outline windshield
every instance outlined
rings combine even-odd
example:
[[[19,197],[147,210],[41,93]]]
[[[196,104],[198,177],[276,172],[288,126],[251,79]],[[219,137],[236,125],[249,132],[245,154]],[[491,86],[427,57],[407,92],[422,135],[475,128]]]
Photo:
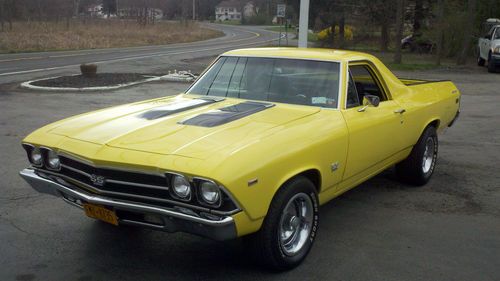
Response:
[[[324,107],[336,109],[338,97],[340,64],[336,62],[330,62],[307,60],[275,58],[240,57],[221,57],[186,93],[191,94],[240,98],[245,99]]]

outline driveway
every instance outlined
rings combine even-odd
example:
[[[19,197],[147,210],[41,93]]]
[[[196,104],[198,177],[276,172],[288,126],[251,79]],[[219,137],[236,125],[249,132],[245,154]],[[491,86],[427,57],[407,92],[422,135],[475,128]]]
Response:
[[[462,114],[456,124],[440,137],[439,157],[435,173],[429,184],[420,188],[409,187],[396,181],[391,170],[387,171],[321,207],[320,230],[315,244],[309,256],[301,266],[289,272],[278,274],[268,272],[253,264],[242,241],[217,242],[182,233],[170,234],[135,228],[110,226],[87,218],[80,210],[71,207],[59,199],[35,193],[18,175],[18,171],[27,166],[26,156],[20,145],[21,139],[30,132],[43,125],[75,114],[119,104],[173,94],[183,91],[188,85],[176,83],[150,83],[113,92],[81,93],[41,93],[21,91],[12,85],[3,85],[0,89],[0,158],[4,162],[0,167],[0,280],[301,280],[500,280],[500,130],[499,91],[500,75],[488,74],[482,67],[462,70],[440,70],[421,72],[399,72],[399,76],[438,79],[452,79],[463,93]],[[202,67],[207,62],[183,61],[187,65]]]

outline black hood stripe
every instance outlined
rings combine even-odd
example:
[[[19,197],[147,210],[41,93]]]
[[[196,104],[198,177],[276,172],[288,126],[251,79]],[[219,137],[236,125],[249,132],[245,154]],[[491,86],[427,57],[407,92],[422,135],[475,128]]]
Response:
[[[139,118],[143,118],[148,120],[152,120],[160,118],[181,112],[208,105],[214,103],[224,100],[224,98],[198,98],[196,99],[188,99],[180,101],[176,101],[172,103],[166,105],[162,107],[155,108],[151,110],[144,112],[139,115]]]
[[[274,106],[274,104],[268,103],[248,101],[233,105],[221,108],[215,111],[204,113],[183,121],[178,123],[180,124],[197,126],[206,127],[213,127],[225,124],[242,118],[272,107]]]

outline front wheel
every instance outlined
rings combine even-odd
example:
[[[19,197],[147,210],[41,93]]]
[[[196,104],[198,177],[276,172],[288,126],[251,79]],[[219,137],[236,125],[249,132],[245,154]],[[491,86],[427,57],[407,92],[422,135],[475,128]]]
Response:
[[[492,57],[491,52],[488,57],[488,72],[493,73],[497,72],[496,71],[496,67],[494,59]]]
[[[485,64],[485,59],[483,59],[480,55],[480,51],[478,51],[477,61],[477,65],[480,66],[484,66]]]
[[[438,152],[438,140],[436,130],[436,128],[432,126],[428,126],[424,131],[420,138],[413,148],[409,156],[404,160],[396,165],[396,172],[398,176],[402,181],[416,186],[420,186],[426,184],[432,176],[436,163]]]
[[[260,231],[250,236],[252,249],[255,253],[258,260],[271,269],[280,271],[290,269],[299,265],[305,258],[309,252],[315,239],[318,226],[318,199],[316,189],[312,182],[304,177],[296,177],[285,184],[277,193],[272,201],[267,215]]]

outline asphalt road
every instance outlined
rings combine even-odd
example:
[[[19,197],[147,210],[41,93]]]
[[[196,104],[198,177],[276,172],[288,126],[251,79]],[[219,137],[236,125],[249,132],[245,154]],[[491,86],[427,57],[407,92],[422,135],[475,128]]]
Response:
[[[101,49],[73,51],[32,53],[10,54],[0,54],[0,83],[17,82],[50,75],[58,75],[79,72],[79,65],[83,63],[97,63],[100,71],[109,71],[114,72],[132,68],[138,72],[156,71],[164,63],[170,64],[181,59],[202,57],[219,54],[227,50],[273,44],[278,38],[279,34],[256,27],[208,24],[204,24],[206,27],[223,31],[225,36],[198,42],[166,45],[125,48]]]
[[[500,74],[488,74],[484,68],[397,73],[405,77],[453,80],[463,93],[461,117],[455,125],[440,136],[439,158],[433,178],[426,186],[419,188],[410,187],[397,182],[390,169],[320,208],[320,227],[315,245],[304,264],[292,271],[279,274],[267,272],[254,264],[241,241],[217,242],[182,233],[170,234],[135,228],[111,226],[89,219],[80,211],[53,197],[37,194],[16,174],[28,164],[20,142],[25,135],[45,124],[73,115],[114,105],[178,93],[184,90],[188,85],[175,83],[152,83],[110,92],[80,93],[42,93],[19,90],[14,84],[0,85],[0,158],[3,162],[0,169],[0,280],[385,280],[500,280],[500,149],[500,98],[498,90]],[[192,59],[173,63],[181,67],[203,68],[209,60]],[[134,62],[117,62],[115,67],[132,67]],[[144,59],[141,64],[146,64],[150,59]]]

